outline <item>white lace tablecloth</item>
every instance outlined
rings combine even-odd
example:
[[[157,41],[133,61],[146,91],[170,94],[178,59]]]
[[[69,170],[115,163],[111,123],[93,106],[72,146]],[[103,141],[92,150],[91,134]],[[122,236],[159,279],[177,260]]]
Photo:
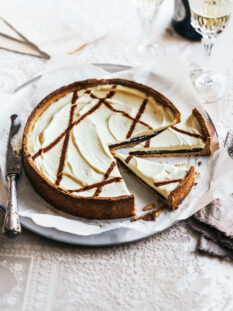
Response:
[[[97,310],[102,311],[113,310],[175,310],[184,311],[188,310],[227,311],[233,311],[233,267],[232,263],[222,261],[198,255],[194,252],[197,238],[183,222],[163,233],[139,242],[117,247],[92,249],[61,244],[38,236],[24,229],[22,235],[13,240],[9,240],[0,232],[0,311],[62,311]],[[94,62],[126,64],[130,63],[125,47],[133,42],[134,35],[138,32],[138,25],[133,8],[127,0],[85,0],[90,2],[90,7],[106,25],[108,32],[106,37],[85,47],[77,56],[81,60]],[[0,50],[0,92],[4,93],[12,91],[18,86],[42,72],[47,61],[40,59]],[[167,50],[171,50],[175,47],[182,50],[188,42],[178,37],[169,26],[165,32],[171,17],[172,7],[171,0],[166,0],[158,18],[158,23],[164,34],[164,43]],[[233,120],[233,61],[228,64],[227,74],[230,92],[221,104],[221,117],[217,125],[220,136],[223,140]],[[228,39],[233,41],[233,34],[229,32]],[[0,212],[0,223],[4,213]]]

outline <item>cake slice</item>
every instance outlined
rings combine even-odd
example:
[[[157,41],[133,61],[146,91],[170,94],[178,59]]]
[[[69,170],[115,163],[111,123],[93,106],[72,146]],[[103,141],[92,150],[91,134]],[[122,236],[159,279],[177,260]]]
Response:
[[[190,191],[193,185],[195,176],[195,170],[192,165],[189,169],[172,165],[156,163],[130,155],[130,156],[123,154],[118,153],[115,156],[118,161],[129,170],[132,174],[136,176],[140,182],[141,182],[156,193],[163,201],[168,207],[174,210],[177,209],[179,204],[180,204]]]
[[[211,139],[208,128],[202,115],[197,108],[194,108],[191,115],[186,119],[186,121],[173,126],[168,127],[167,129],[155,136],[141,143],[130,149],[130,155],[136,155],[142,157],[149,157],[172,156],[197,156],[206,155],[206,156],[211,154]]]

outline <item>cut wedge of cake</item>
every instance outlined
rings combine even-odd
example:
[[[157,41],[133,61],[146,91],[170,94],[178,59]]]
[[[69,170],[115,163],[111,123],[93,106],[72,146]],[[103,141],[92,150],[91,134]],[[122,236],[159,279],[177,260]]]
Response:
[[[174,126],[171,126],[157,135],[139,144],[130,150],[130,155],[136,155],[142,157],[149,157],[172,156],[193,156],[210,155],[211,151],[211,138],[205,121],[202,115],[198,109],[194,108],[191,115],[187,118],[185,122],[182,122]]]
[[[127,155],[118,153],[115,156],[118,161],[129,170],[132,174],[136,176],[138,180],[156,193],[163,201],[168,207],[174,210],[177,209],[179,204],[180,204],[190,191],[193,185],[195,177],[195,169],[192,165],[189,169],[172,165],[164,164],[157,163],[136,157],[131,155],[127,157]]]

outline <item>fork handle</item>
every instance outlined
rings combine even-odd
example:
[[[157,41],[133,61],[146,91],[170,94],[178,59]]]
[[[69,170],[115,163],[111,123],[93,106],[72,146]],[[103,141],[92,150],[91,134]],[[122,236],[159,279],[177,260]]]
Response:
[[[7,177],[8,194],[8,198],[7,203],[5,215],[3,229],[3,231],[7,237],[14,237],[21,233],[21,227],[19,219],[17,203],[16,179],[16,174],[9,174]]]

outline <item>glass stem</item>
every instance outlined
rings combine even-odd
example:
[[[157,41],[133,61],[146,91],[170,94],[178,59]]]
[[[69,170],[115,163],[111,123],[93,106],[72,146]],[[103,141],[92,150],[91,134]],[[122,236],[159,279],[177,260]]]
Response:
[[[210,66],[210,62],[212,53],[212,50],[214,45],[215,39],[215,37],[209,36],[203,36],[202,41],[202,43],[204,48],[205,58],[205,66],[206,80],[206,84],[208,84],[212,82]]]
[[[202,41],[204,47],[205,55],[208,57],[210,57],[212,52],[213,44],[214,46],[215,39],[214,37],[206,36],[208,37],[204,37],[203,36]]]
[[[156,8],[155,8],[153,13],[148,16],[149,15],[144,15],[143,12],[138,12],[139,17],[141,20],[142,27],[143,37],[141,45],[145,45],[144,46],[150,43],[151,36],[153,33],[154,23],[159,10],[159,7],[158,7]]]

